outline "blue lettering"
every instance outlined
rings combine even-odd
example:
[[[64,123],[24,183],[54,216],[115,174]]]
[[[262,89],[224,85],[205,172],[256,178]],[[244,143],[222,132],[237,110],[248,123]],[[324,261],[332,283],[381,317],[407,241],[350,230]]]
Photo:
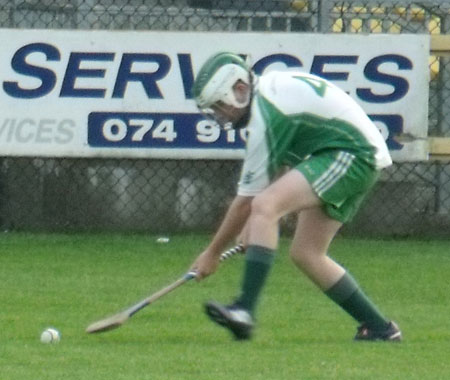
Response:
[[[374,123],[378,122],[382,123],[386,128],[382,128],[388,131],[388,135],[386,139],[386,144],[390,150],[399,150],[403,148],[403,144],[402,144],[395,140],[395,137],[403,133],[403,127],[404,121],[402,116],[397,114],[370,114],[369,117]]]
[[[177,54],[180,69],[184,92],[186,99],[192,99],[192,92],[191,94],[194,78],[191,57],[189,54]]]
[[[40,86],[32,89],[21,87],[18,82],[10,81],[5,81],[3,84],[3,88],[6,93],[12,97],[19,98],[24,98],[28,99],[33,98],[38,98],[46,95],[52,91],[56,83],[56,75],[52,70],[30,64],[31,63],[26,62],[28,55],[35,53],[43,53],[46,57],[47,61],[60,61],[60,54],[58,49],[51,45],[43,43],[34,43],[21,47],[14,55],[11,62],[12,69],[19,74],[39,79],[41,82]]]
[[[393,102],[398,100],[405,96],[409,89],[409,82],[404,78],[379,72],[379,67],[384,63],[389,62],[396,63],[400,70],[411,70],[413,66],[411,61],[407,58],[403,56],[392,54],[390,54],[379,56],[374,58],[368,62],[364,70],[365,77],[370,80],[376,83],[380,83],[389,85],[393,87],[393,91],[388,94],[376,94],[369,88],[358,88],[356,91],[357,96],[364,101],[374,103],[384,103]]]
[[[166,76],[171,66],[170,60],[168,56],[161,54],[133,54],[127,53],[123,55],[112,97],[115,98],[123,98],[128,82],[132,81],[141,83],[146,93],[148,98],[161,99],[163,96],[156,82]],[[158,67],[157,70],[151,73],[138,73],[132,72],[132,65],[136,62],[143,62],[156,63]]]
[[[356,64],[358,60],[358,56],[336,56],[320,55],[314,56],[314,57],[310,72],[313,74],[320,76],[325,79],[335,81],[347,81],[349,74],[348,72],[328,72],[324,71],[325,64]]]
[[[294,67],[302,67],[303,65],[301,61],[297,58],[291,55],[285,54],[273,54],[265,57],[256,62],[253,67],[254,72],[258,75],[262,74],[265,69],[270,65],[277,62],[280,62],[284,64],[289,68]]]
[[[82,61],[112,61],[114,58],[114,53],[88,53],[78,52],[76,53],[71,53],[65,75],[60,94],[61,97],[83,97],[100,98],[104,97],[106,89],[89,89],[75,88],[75,83],[77,79],[81,77],[88,78],[104,78],[106,69],[81,69],[80,65]]]

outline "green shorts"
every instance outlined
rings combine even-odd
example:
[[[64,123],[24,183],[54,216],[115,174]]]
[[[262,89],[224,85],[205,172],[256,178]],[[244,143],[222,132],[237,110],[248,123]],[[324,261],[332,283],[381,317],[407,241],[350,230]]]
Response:
[[[329,150],[311,156],[306,160],[295,166],[306,178],[312,187],[314,191],[323,202],[323,206],[326,213],[332,218],[344,223],[350,221],[354,216],[358,210],[362,202],[378,179],[379,173],[376,169],[361,158],[347,151],[333,150]]]

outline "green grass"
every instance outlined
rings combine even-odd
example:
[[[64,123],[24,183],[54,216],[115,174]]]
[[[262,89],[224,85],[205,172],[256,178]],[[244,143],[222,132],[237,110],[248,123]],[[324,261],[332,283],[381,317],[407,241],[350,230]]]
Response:
[[[401,325],[405,339],[401,344],[352,342],[356,324],[297,271],[288,259],[288,243],[284,240],[260,304],[257,328],[252,342],[234,342],[226,331],[213,325],[202,313],[202,303],[210,298],[228,303],[239,289],[243,258],[234,258],[223,264],[218,273],[199,283],[191,282],[138,313],[121,328],[104,334],[86,335],[83,330],[91,322],[118,311],[177,279],[187,268],[207,241],[206,236],[174,236],[168,244],[157,244],[155,236],[133,235],[56,235],[14,233],[0,235],[0,379],[5,380],[77,380],[274,379],[448,379],[450,375],[448,356],[450,349],[450,254],[448,241],[381,240],[339,239],[332,246],[332,256],[347,267],[381,309]],[[39,334],[46,326],[54,326],[62,332],[62,341],[56,345],[45,345],[39,342]]]

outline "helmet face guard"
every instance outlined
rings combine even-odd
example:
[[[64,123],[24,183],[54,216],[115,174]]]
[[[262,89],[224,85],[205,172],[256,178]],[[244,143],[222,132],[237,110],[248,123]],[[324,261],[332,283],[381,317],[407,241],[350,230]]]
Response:
[[[235,95],[234,86],[239,80],[251,87],[252,83],[252,74],[250,68],[240,56],[229,53],[218,53],[207,60],[200,70],[195,80],[193,88],[193,94],[196,102],[199,109],[207,118],[215,121],[223,128],[235,127],[231,121],[226,119],[220,110],[221,105],[228,105],[240,109],[248,106],[251,99],[251,91],[244,102],[238,100]]]
[[[219,106],[215,106],[213,107],[217,109],[209,108],[201,108],[199,107],[200,112],[204,115],[205,118],[211,121],[216,124],[222,129],[227,130],[233,129],[233,125],[232,121],[225,117],[223,113],[219,111]]]

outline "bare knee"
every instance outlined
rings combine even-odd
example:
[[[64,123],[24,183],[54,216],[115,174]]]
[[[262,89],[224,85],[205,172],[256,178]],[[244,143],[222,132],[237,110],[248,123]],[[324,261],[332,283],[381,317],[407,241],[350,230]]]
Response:
[[[316,253],[306,248],[299,248],[297,247],[294,249],[291,248],[290,253],[290,257],[296,266],[303,271],[307,272],[312,268],[318,265],[322,257],[323,256]]]
[[[290,253],[290,257],[293,262],[298,268],[303,269],[307,264],[309,260],[308,255],[303,250],[295,249],[295,250],[291,248]]]
[[[270,197],[263,195],[265,194],[260,194],[255,197],[252,201],[251,206],[251,213],[257,216],[262,217],[273,220],[278,218],[276,205]]]

